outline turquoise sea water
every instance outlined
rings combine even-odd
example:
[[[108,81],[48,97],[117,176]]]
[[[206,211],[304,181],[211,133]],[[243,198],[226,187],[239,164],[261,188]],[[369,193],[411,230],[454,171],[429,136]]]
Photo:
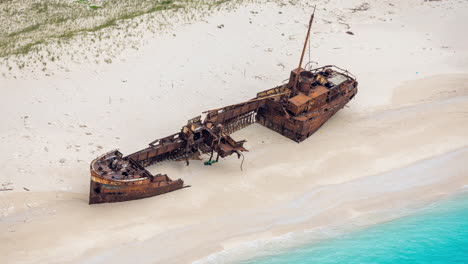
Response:
[[[412,263],[468,263],[468,192],[463,193],[427,206],[408,216],[324,241],[293,249],[279,255],[266,256],[241,262],[243,264],[283,264],[287,263],[300,264],[305,263],[334,264],[342,263],[352,264],[357,263],[361,264]]]

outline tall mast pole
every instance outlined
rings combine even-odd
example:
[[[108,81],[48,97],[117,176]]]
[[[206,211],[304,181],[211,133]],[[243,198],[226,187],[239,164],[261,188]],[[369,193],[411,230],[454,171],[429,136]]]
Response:
[[[314,10],[312,14],[310,19],[307,33],[302,52],[300,60],[299,65],[296,71],[296,76],[295,81],[293,87],[294,94],[295,94],[296,88],[299,78],[299,72],[302,66],[303,59],[307,45],[309,38],[310,32],[314,17],[314,15],[316,7],[314,5]]]

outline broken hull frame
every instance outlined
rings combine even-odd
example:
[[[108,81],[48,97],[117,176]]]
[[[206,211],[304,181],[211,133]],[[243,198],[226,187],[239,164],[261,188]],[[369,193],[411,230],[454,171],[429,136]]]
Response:
[[[151,142],[148,147],[125,157],[117,151],[113,154],[109,152],[96,159],[91,163],[90,204],[127,201],[155,196],[183,188],[185,183],[180,179],[173,181],[166,175],[160,174],[153,176],[144,168],[152,164],[166,160],[188,160],[201,154],[211,154],[210,162],[214,152],[222,158],[236,153],[239,157],[240,152],[248,151],[242,147],[245,141],[235,141],[228,135],[253,123],[258,123],[297,142],[301,142],[310,136],[316,131],[339,110],[345,106],[357,93],[357,82],[351,74],[333,65],[329,65],[308,71],[301,69],[300,74],[305,75],[293,90],[293,82],[296,78],[296,70],[292,70],[289,83],[258,93],[257,97],[242,103],[208,111],[203,121],[200,115],[189,120],[179,133]],[[325,92],[315,98],[314,92],[319,87],[325,87],[313,82],[320,74],[333,76],[329,79],[338,77],[343,78],[342,82],[329,88],[322,88]],[[292,102],[295,96],[307,99],[302,104],[295,108],[289,109],[287,102]],[[126,170],[120,167],[133,166],[134,171]],[[121,175],[127,172],[131,174],[130,180]],[[118,164],[119,168],[111,168],[112,161]],[[314,88],[307,90],[300,90],[307,85]],[[106,168],[100,170],[101,165]],[[321,95],[323,100],[318,100]],[[297,93],[292,94],[295,89]]]

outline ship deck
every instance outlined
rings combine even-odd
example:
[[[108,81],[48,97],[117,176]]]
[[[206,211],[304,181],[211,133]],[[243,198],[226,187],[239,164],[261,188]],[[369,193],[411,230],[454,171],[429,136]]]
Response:
[[[91,165],[91,169],[102,178],[105,179],[115,181],[133,181],[147,179],[153,176],[148,172],[140,165],[132,160],[127,158],[123,158],[121,153],[117,150],[113,150],[97,158]]]

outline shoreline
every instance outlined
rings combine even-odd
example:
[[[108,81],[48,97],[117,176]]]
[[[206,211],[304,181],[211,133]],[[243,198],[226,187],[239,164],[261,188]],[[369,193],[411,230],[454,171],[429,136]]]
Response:
[[[309,242],[307,233],[317,231],[318,240],[327,239],[323,233],[347,233],[363,228],[409,215],[413,211],[426,205],[457,193],[468,185],[467,175],[460,166],[460,162],[468,157],[468,148],[465,147],[459,150],[426,160],[417,163],[402,169],[401,176],[394,180],[394,175],[400,174],[400,170],[393,171],[379,175],[370,176],[341,184],[321,187],[284,204],[279,204],[274,207],[251,211],[240,216],[232,215],[227,219],[220,219],[224,227],[237,230],[228,233],[238,232],[233,238],[228,235],[225,239],[218,239],[222,251],[212,252],[202,258],[196,258],[207,244],[190,249],[183,247],[187,242],[179,242],[178,247],[182,248],[186,255],[184,259],[172,263],[219,263],[215,256],[221,257],[224,263],[236,263],[242,255],[250,257],[259,254],[250,245],[258,242],[273,241],[299,233],[299,239],[307,241],[300,241],[298,245]],[[418,173],[427,172],[440,167],[435,165],[409,174],[404,172],[436,161],[442,162],[451,161],[448,165],[458,165],[458,175],[454,176],[452,171],[443,172],[453,176],[440,176],[439,180],[430,184],[424,182],[424,178],[431,179],[435,176],[416,177]],[[154,241],[158,241],[158,235],[154,238],[142,243],[137,243],[130,249],[131,255],[119,252],[118,257],[120,263],[124,263],[132,258],[135,252],[145,252]],[[392,191],[385,187],[375,190],[377,184],[384,182],[387,186],[391,186],[399,180],[404,181],[405,186],[398,186],[401,190]],[[301,211],[314,208],[320,208],[320,204],[328,204],[327,209],[311,215],[293,210],[297,207]],[[323,195],[353,189],[357,192],[353,194],[342,194],[347,198],[341,198],[334,196],[324,200]],[[144,263],[155,263],[159,261],[169,261],[169,257],[165,258],[159,254],[146,254],[156,261],[149,261]],[[402,179],[415,176],[414,183],[410,184]],[[196,226],[184,231],[190,233],[183,237],[195,237],[190,235],[192,229],[200,229]],[[245,224],[246,219],[253,219],[253,215],[255,219],[254,223]],[[239,246],[241,253],[230,255],[231,251],[239,250]],[[257,226],[251,234],[248,226]],[[225,259],[226,252],[234,259]],[[218,220],[214,220],[209,225],[216,225]],[[459,154],[458,161],[451,156]],[[290,241],[292,247],[297,246],[295,242]],[[360,188],[361,185],[370,185],[366,188]],[[330,199],[339,201],[330,204]],[[209,230],[216,229],[211,227],[204,227]],[[199,237],[197,241],[204,241]],[[295,220],[290,222],[289,217]],[[423,182],[418,185],[417,181]],[[92,258],[85,261],[95,260]],[[280,216],[286,214],[288,217]],[[457,186],[466,186],[461,188]],[[334,218],[338,216],[339,220]]]
[[[276,261],[280,260],[284,261],[286,255],[295,254],[300,251],[316,248],[328,243],[333,243],[337,241],[341,241],[345,238],[355,237],[377,229],[385,228],[403,222],[411,221],[415,218],[423,216],[427,214],[440,214],[440,211],[453,210],[452,208],[445,208],[445,206],[450,206],[454,203],[460,205],[462,201],[466,201],[468,191],[466,187],[461,190],[443,197],[434,201],[406,211],[379,222],[371,225],[357,226],[351,229],[348,227],[344,231],[337,228],[329,230],[309,230],[300,233],[292,232],[280,237],[276,237],[272,239],[258,240],[245,244],[244,248],[240,248],[212,254],[204,259],[193,262],[195,264],[220,263],[257,263],[257,261],[263,263],[272,258]],[[372,242],[377,242],[375,235],[370,237]],[[419,232],[415,229],[405,231],[412,232]],[[300,242],[292,242],[292,240],[300,240]],[[251,256],[247,253],[255,251]],[[353,247],[353,245],[348,243],[348,246]],[[348,248],[342,248],[345,252]],[[379,258],[385,258],[381,254]],[[433,239],[438,239],[438,237],[433,237]],[[413,241],[417,243],[423,241]],[[324,257],[323,252],[320,256]],[[331,255],[333,252],[327,252]],[[404,253],[410,254],[409,251]]]
[[[310,247],[336,239],[342,236],[352,235],[373,228],[417,215],[431,207],[463,195],[466,196],[468,192],[467,186],[454,192],[441,196],[436,199],[413,205],[412,208],[405,208],[398,212],[394,211],[390,211],[383,215],[375,211],[376,217],[375,222],[370,223],[365,220],[359,220],[363,217],[358,216],[350,223],[334,226],[327,226],[317,227],[310,229],[293,229],[289,232],[282,235],[264,237],[260,236],[256,237],[252,236],[252,239],[247,241],[238,243],[237,246],[231,247],[221,251],[212,253],[209,255],[191,262],[194,264],[227,263],[242,263],[259,258],[284,254],[305,247]]]
[[[3,168],[0,183],[15,190],[0,193],[0,254],[11,263],[189,263],[259,238],[267,240],[298,230],[316,229],[318,234],[327,229],[323,226],[344,224],[343,229],[363,226],[394,217],[405,208],[409,210],[446,196],[468,185],[468,176],[463,166],[468,158],[468,37],[455,31],[468,7],[465,3],[439,2],[411,2],[396,0],[392,4],[371,1],[369,10],[352,12],[350,8],[361,5],[359,1],[346,2],[347,6],[322,3],[313,29],[312,58],[323,65],[332,63],[346,68],[358,77],[359,91],[356,97],[307,140],[298,144],[258,124],[252,125],[231,135],[237,140],[246,139],[248,152],[241,172],[239,159],[223,159],[214,166],[204,166],[202,162],[192,162],[189,167],[181,163],[169,162],[149,167],[151,173],[164,173],[173,179],[180,178],[193,187],[150,198],[114,204],[88,205],[89,185],[89,162],[101,153],[117,147],[126,155],[144,146],[153,139],[173,133],[180,123],[205,110],[249,99],[257,92],[278,85],[296,65],[308,16],[308,10],[295,6],[263,5],[249,4],[232,11],[216,13],[199,22],[176,26],[173,33],[144,38],[144,48],[126,57],[126,61],[97,66],[88,64],[78,65],[64,59],[71,71],[58,70],[54,76],[35,76],[26,71],[18,71],[28,78],[0,78],[5,100],[0,109],[5,114],[0,129],[0,159]],[[71,44],[70,51],[79,49],[78,45]]]
[[[261,238],[270,239],[298,230],[322,228],[332,219],[357,219],[364,216],[363,222],[351,224],[347,227],[364,226],[385,220],[386,213],[377,213],[366,223],[367,212],[381,209],[385,206],[397,211],[404,207],[415,208],[450,194],[468,185],[468,177],[461,166],[461,172],[455,173],[467,158],[468,143],[465,137],[468,127],[452,125],[463,123],[465,114],[456,114],[468,108],[464,75],[436,76],[440,80],[458,80],[461,85],[457,86],[459,93],[451,93],[454,97],[433,97],[427,101],[393,106],[381,111],[375,111],[353,116],[345,111],[332,118],[317,134],[301,144],[290,142],[274,132],[255,124],[234,134],[234,138],[247,138],[250,149],[255,149],[245,164],[243,173],[238,172],[238,161],[233,159],[222,160],[223,165],[207,169],[197,162],[188,167],[172,162],[148,168],[153,172],[164,172],[170,175],[183,175],[193,188],[156,197],[130,202],[92,206],[87,205],[87,193],[51,192],[35,192],[23,194],[18,192],[2,193],[2,200],[14,202],[13,211],[3,212],[0,228],[5,231],[3,241],[12,241],[19,234],[26,236],[35,229],[42,228],[49,233],[61,226],[61,238],[65,244],[63,254],[73,248],[77,255],[57,260],[75,263],[98,263],[110,260],[122,264],[138,255],[140,263],[152,263],[162,261],[173,263],[190,263],[224,250],[234,249],[243,243]],[[381,141],[379,148],[387,149],[389,157],[377,157],[370,148],[372,141],[366,140],[367,148],[358,147],[360,141],[358,135],[365,138],[372,134],[375,142],[396,136],[406,141],[392,150]],[[277,154],[265,156],[265,152],[280,153],[279,148],[291,154],[302,148],[301,155],[311,155],[313,162],[306,167],[314,174],[301,176],[288,168],[297,166],[301,161],[300,156],[289,155],[286,168]],[[93,238],[101,246],[97,248],[87,246],[80,251],[81,244],[71,243],[70,239],[81,236],[77,232],[86,232],[81,239]],[[352,187],[353,183],[370,181],[375,181],[367,189],[374,201],[358,199],[359,195],[365,195],[364,189]],[[330,208],[330,212],[323,212],[322,216],[300,215],[310,207],[313,212],[324,205]],[[283,180],[279,176],[284,171],[289,171],[287,188],[295,191],[277,191]],[[98,233],[114,232],[112,249],[98,241],[110,241]],[[164,237],[171,237],[174,232],[178,234],[173,242],[165,238],[165,243],[152,252],[150,248]],[[350,163],[340,163],[340,167],[350,170],[351,174],[330,166],[336,160],[342,161],[342,154]],[[395,182],[394,175],[398,176],[401,182],[399,187],[387,182],[381,175],[386,175]],[[62,229],[78,221],[85,222],[75,231]],[[429,128],[432,142],[424,147],[419,142],[428,142],[423,133]],[[404,135],[396,124],[413,123]],[[183,257],[171,250],[177,242],[177,248],[185,248]],[[434,174],[412,172],[411,167],[425,169]],[[23,242],[32,247],[39,241],[32,237]],[[340,136],[344,133],[355,136],[355,143]],[[278,165],[263,168],[254,164],[263,164],[267,161]],[[435,160],[445,158],[443,165],[433,164]],[[129,221],[124,217],[130,213],[137,217]],[[285,214],[289,215],[296,223],[280,217]],[[425,84],[425,80],[415,80],[412,85]],[[454,152],[463,154],[461,160],[453,157]],[[363,157],[356,159],[349,155],[349,151]],[[391,191],[391,187],[408,188],[401,191]],[[342,139],[333,144],[327,137]],[[15,252],[13,243],[10,249],[5,245],[7,252]],[[452,127],[451,135],[447,135],[445,127]],[[114,223],[108,226],[107,217],[112,217]],[[157,225],[148,227],[148,221],[156,221]],[[314,153],[322,153],[322,158],[313,157]],[[404,161],[402,152],[412,159]],[[363,169],[356,177],[352,176],[353,172]],[[231,186],[220,191],[218,185]],[[133,240],[128,242],[128,233],[133,234]],[[224,238],[214,238],[221,233],[226,233]],[[125,225],[123,232],[115,229]],[[427,117],[431,117],[431,122],[426,124]],[[218,232],[227,228],[231,232]],[[355,189],[360,193],[348,193]],[[202,243],[201,236],[208,240]],[[448,120],[444,115],[451,113]],[[244,197],[236,197],[240,192]],[[430,164],[429,169],[423,164]]]

